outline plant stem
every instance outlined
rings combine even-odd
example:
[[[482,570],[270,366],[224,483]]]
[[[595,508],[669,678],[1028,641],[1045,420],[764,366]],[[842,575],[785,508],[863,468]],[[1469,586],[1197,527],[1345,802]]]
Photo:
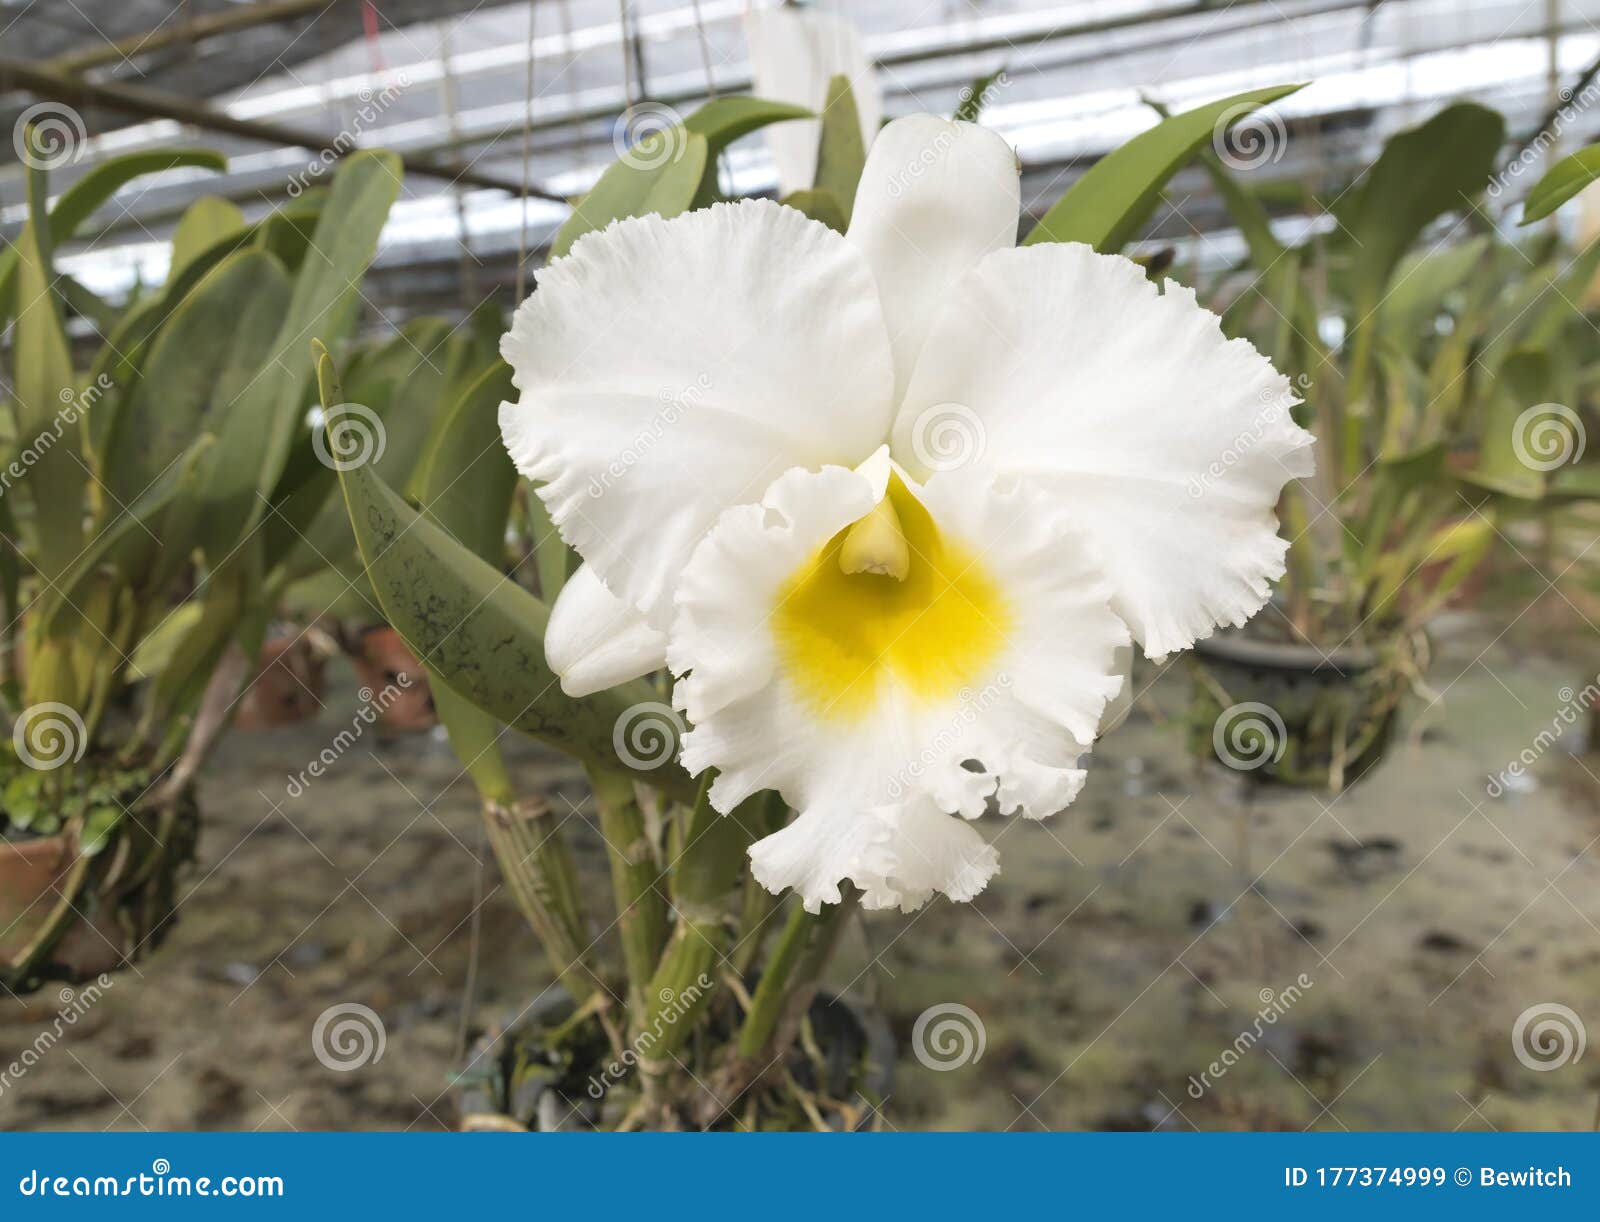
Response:
[[[564,841],[550,829],[538,827],[552,812],[543,800],[526,800],[512,804],[485,800],[483,810],[490,845],[509,888],[541,944],[560,983],[580,1004],[588,1001],[598,991],[597,976],[586,960],[586,946],[574,868]]]
[[[642,1019],[644,991],[656,970],[666,936],[666,905],[658,886],[660,872],[653,855],[631,777],[595,768],[588,768],[587,775],[599,809],[601,835],[607,845],[629,993],[630,1011]]]
[[[738,1054],[744,1057],[755,1057],[766,1044],[778,1023],[790,978],[821,916],[807,911],[797,904],[790,912],[773,953],[765,967],[739,1034]]]

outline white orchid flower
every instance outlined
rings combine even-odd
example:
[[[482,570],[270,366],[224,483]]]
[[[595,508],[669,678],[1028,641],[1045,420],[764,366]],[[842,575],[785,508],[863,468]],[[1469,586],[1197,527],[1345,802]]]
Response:
[[[755,791],[775,788],[800,814],[750,851],[757,879],[774,891],[793,886],[813,911],[851,880],[869,906],[917,907],[935,892],[969,900],[997,870],[997,854],[969,824],[988,804],[1042,818],[1071,802],[1085,779],[1078,762],[1123,679],[1130,637],[1157,658],[1259,611],[1285,564],[1274,511],[1283,484],[1310,471],[1310,435],[1291,422],[1292,387],[1246,340],[1229,340],[1187,287],[1152,285],[1137,264],[1074,244],[1014,248],[1019,208],[1018,163],[1001,137],[973,125],[920,116],[891,123],[871,148],[848,237],[770,201],[731,202],[669,220],[643,216],[587,236],[546,269],[501,346],[522,397],[500,410],[505,443],[585,562],[552,616],[548,658],[574,692],[669,664],[688,723],[681,760],[692,774],[717,770],[710,800],[724,813]]]
[[[820,114],[826,102],[829,84],[835,75],[844,75],[849,82],[863,134],[863,144],[869,148],[882,120],[882,92],[856,26],[842,17],[815,9],[784,6],[748,9],[745,24],[756,96],[800,106]],[[820,120],[802,120],[771,125],[765,129],[766,142],[778,168],[780,195],[812,187],[816,172],[821,126]]]

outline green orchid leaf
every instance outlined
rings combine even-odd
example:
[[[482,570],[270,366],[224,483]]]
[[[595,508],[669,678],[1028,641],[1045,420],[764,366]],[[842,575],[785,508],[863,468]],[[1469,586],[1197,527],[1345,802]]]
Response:
[[[852,213],[857,187],[865,165],[866,149],[862,136],[859,114],[848,78],[842,74],[831,77],[822,116],[814,187],[838,203],[847,227]]]
[[[498,414],[501,403],[515,396],[510,367],[499,360],[471,383],[450,410],[438,416],[424,450],[426,456],[411,479],[410,492],[418,506],[472,552],[492,564],[497,564],[504,552],[507,523],[518,476],[501,439]]]
[[[1380,305],[1379,324],[1395,343],[1409,345],[1426,336],[1447,298],[1476,270],[1483,266],[1489,251],[1490,237],[1480,235],[1458,245],[1439,251],[1416,251],[1401,261]]]
[[[53,248],[73,237],[82,223],[126,184],[144,175],[188,167],[222,171],[226,169],[226,158],[210,150],[162,149],[119,156],[94,167],[61,194],[49,215],[49,241]],[[0,252],[0,320],[10,316],[18,250],[13,248]]]
[[[293,444],[294,431],[305,406],[312,372],[305,350],[313,336],[332,341],[342,339],[355,325],[360,283],[376,251],[378,237],[401,186],[402,172],[399,160],[392,152],[362,151],[341,161],[312,239],[316,254],[302,262],[266,360],[254,371],[218,393],[227,406],[216,431],[218,441],[211,458],[205,492],[206,515],[201,528],[201,545],[213,562],[220,562],[261,518]]]
[[[1572,410],[1546,402],[1549,374],[1549,357],[1539,350],[1519,350],[1504,361],[1486,410],[1477,463],[1461,477],[1467,482],[1497,493],[1524,500],[1538,500],[1544,493],[1546,472],[1560,465],[1564,454],[1572,453],[1579,424]]]
[[[1430,223],[1449,213],[1463,209],[1487,187],[1504,134],[1504,119],[1495,111],[1473,103],[1459,103],[1445,108],[1425,122],[1392,137],[1339,213],[1340,224],[1352,240],[1352,297],[1362,318],[1376,308],[1400,260]]]
[[[698,108],[685,119],[682,125],[687,131],[703,136],[707,141],[711,156],[715,158],[729,143],[773,123],[816,117],[813,112],[803,107],[746,95],[732,95],[710,100]]]
[[[1535,185],[1525,200],[1520,225],[1528,225],[1547,217],[1600,176],[1600,145],[1592,145],[1558,161]]]
[[[102,463],[102,478],[115,502],[129,504],[165,472],[202,431],[218,432],[229,411],[226,395],[237,392],[270,354],[272,340],[291,293],[288,275],[272,254],[247,248],[225,257],[187,294],[150,347],[139,380],[118,411]]]
[[[35,565],[48,580],[61,572],[81,550],[86,472],[82,458],[82,399],[75,384],[70,353],[52,280],[48,246],[39,229],[43,201],[42,174],[32,172],[34,213],[17,242],[19,254],[16,285],[18,308],[13,329],[14,360],[13,391],[18,454],[24,465],[19,484],[28,490],[34,506]]]
[[[205,196],[197,200],[187,208],[175,228],[172,240],[169,279],[179,276],[188,265],[219,242],[246,229],[247,223],[241,210],[228,200],[213,196]]]
[[[241,232],[229,234],[193,258],[155,294],[146,297],[127,308],[90,368],[90,385],[110,387],[89,415],[88,441],[93,454],[104,455],[117,413],[137,382],[141,363],[153,340],[198,283],[218,264],[240,248],[257,243],[266,226],[275,218],[291,213],[313,225],[321,209],[320,199],[309,193],[300,200]]]
[[[1002,66],[975,79],[961,90],[958,103],[951,117],[954,121],[977,123],[988,99],[991,89],[997,84],[1007,84],[1006,66]]]
[[[426,448],[427,456],[413,477],[411,489],[415,501],[429,517],[475,555],[494,566],[504,553],[507,524],[518,475],[501,441],[498,419],[499,403],[514,396],[510,367],[499,360],[475,380],[450,410],[439,416]],[[515,793],[497,743],[503,731],[500,721],[452,689],[445,678],[430,667],[429,675],[436,711],[454,749],[485,802],[509,802]]]
[[[696,788],[685,773],[666,758],[674,752],[682,724],[648,684],[638,681],[580,700],[567,696],[545,662],[543,640],[548,613],[545,605],[457,540],[441,525],[414,509],[367,468],[351,467],[340,472],[341,485],[369,578],[388,619],[422,661],[443,676],[447,684],[491,716],[592,765],[610,770],[623,765],[672,796],[691,802]],[[614,745],[637,740],[644,723],[659,735],[648,754]]]
[[[437,417],[451,398],[451,324],[439,318],[419,318],[409,322],[358,365],[352,365],[343,380],[343,401],[371,414],[359,416],[359,429],[343,440],[374,462],[376,472],[392,485],[404,486],[422,457]],[[310,473],[269,516],[263,527],[269,564],[280,564],[290,580],[297,580],[354,555],[356,547],[341,500],[331,495],[338,484],[326,435],[306,429],[297,441],[289,463]]]
[[[691,207],[699,193],[711,156],[707,138],[680,125],[643,136],[625,156],[608,167],[587,194],[575,203],[573,212],[562,225],[550,249],[551,259],[566,254],[577,239],[618,219],[653,214],[668,218],[680,215]]]
[[[793,208],[843,234],[848,229],[848,217],[841,203],[829,192],[816,189],[794,191],[780,201],[784,205]]]
[[[1164,186],[1194,155],[1206,141],[1219,138],[1232,123],[1301,89],[1303,84],[1291,84],[1242,93],[1175,115],[1136,137],[1097,162],[1047,211],[1023,243],[1083,241],[1101,252],[1114,253],[1130,240],[1150,215]]]

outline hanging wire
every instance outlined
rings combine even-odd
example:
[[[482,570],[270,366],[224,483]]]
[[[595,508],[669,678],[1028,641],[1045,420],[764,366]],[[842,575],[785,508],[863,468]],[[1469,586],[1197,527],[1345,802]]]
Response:
[[[528,202],[531,177],[531,140],[533,109],[536,0],[528,0],[528,29],[526,47],[525,108],[522,136],[522,171],[521,175],[522,191],[514,297],[519,305],[524,298],[525,280],[528,251]]]

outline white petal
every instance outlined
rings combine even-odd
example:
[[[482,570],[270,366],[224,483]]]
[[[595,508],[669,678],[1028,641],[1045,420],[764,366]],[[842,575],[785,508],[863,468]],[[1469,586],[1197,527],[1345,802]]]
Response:
[[[887,339],[871,275],[860,255],[841,236],[795,211],[766,201],[742,201],[666,220],[653,216],[627,220],[585,237],[541,274],[536,292],[519,308],[501,347],[522,397],[499,413],[504,440],[519,469],[535,481],[560,531],[611,589],[663,628],[670,617],[670,591],[693,546],[723,508],[754,500],[784,470],[833,462],[854,465],[883,443],[892,414],[892,375]]]
[[[838,883],[849,878],[872,904],[917,905],[935,890],[962,900],[974,895],[996,868],[994,855],[952,817],[977,818],[993,798],[1003,813],[1049,814],[1073,800],[1084,779],[1077,759],[1093,738],[1102,710],[1121,684],[1112,659],[1129,634],[1109,606],[1110,589],[1062,521],[1050,515],[1044,497],[1014,480],[997,486],[979,471],[952,472],[911,490],[929,513],[943,541],[958,548],[998,591],[995,646],[937,691],[916,690],[892,674],[874,674],[846,714],[821,709],[779,637],[780,600],[794,600],[792,580],[840,530],[861,518],[882,494],[866,471],[788,472],[759,504],[728,510],[696,550],[680,583],[668,665],[680,677],[674,699],[694,725],[683,741],[682,763],[692,773],[717,768],[710,799],[725,812],[756,791],[776,788],[801,814],[792,825],[752,849],[757,876],[768,887],[794,886],[810,906],[838,899]],[[964,597],[953,588],[940,598]]]
[[[978,125],[916,114],[890,122],[872,143],[857,193],[848,236],[865,253],[876,277],[895,353],[897,391],[903,393],[931,323],[954,290],[956,281],[989,253],[1014,247],[1017,236],[1020,200],[1020,172],[1015,152],[999,135]]]
[[[581,565],[566,582],[551,609],[545,637],[546,659],[567,695],[579,698],[626,682],[661,668],[665,663],[666,635],[648,625],[637,611],[608,591],[590,565]]]
[[[882,119],[882,94],[872,62],[865,53],[858,31],[850,21],[819,10],[776,7],[751,9],[746,13],[746,29],[756,96],[820,112],[826,101],[828,85],[835,75],[843,75],[849,80],[865,144],[869,147]],[[781,194],[814,186],[821,124],[819,120],[796,120],[768,126],[765,130],[767,144],[777,164]]]
[[[1095,254],[1087,246],[1047,244],[993,254],[963,280],[930,335],[895,426],[894,455],[913,470],[944,467],[940,457],[955,451],[1038,482],[1087,537],[1116,590],[1114,605],[1152,658],[1185,648],[1221,624],[1241,624],[1267,602],[1270,582],[1283,574],[1286,543],[1276,536],[1275,504],[1286,481],[1312,472],[1311,435],[1292,422],[1293,388],[1247,341],[1224,339],[1217,317],[1197,305],[1193,291],[1169,282],[1161,293],[1130,260]],[[953,419],[967,433],[959,447],[934,434]]]

